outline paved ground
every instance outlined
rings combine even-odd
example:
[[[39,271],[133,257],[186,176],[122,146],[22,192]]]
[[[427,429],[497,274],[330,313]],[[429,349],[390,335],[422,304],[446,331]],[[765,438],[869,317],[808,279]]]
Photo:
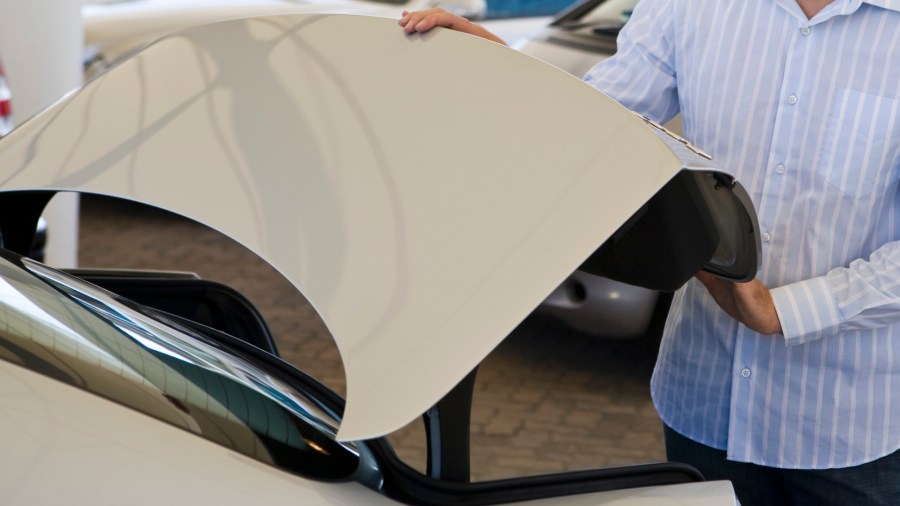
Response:
[[[661,425],[649,400],[648,383],[657,345],[654,338],[620,342],[593,338],[570,332],[553,321],[530,317],[483,362],[478,375],[472,421],[472,479],[480,480],[531,474],[660,461],[664,459]],[[311,306],[268,266],[241,247],[202,226],[163,213],[93,198],[83,200],[79,256],[82,267],[108,266],[188,270],[235,287],[249,297],[267,318],[283,357],[309,373],[339,393],[344,393],[343,367],[332,339]],[[425,443],[419,422],[389,436],[401,457],[415,467],[423,468]]]

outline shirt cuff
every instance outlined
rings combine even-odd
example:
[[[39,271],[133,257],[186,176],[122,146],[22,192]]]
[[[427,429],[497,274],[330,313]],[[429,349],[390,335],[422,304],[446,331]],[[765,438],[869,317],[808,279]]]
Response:
[[[775,308],[780,320],[786,345],[790,346],[810,342],[837,333],[844,320],[843,316],[832,295],[825,278],[818,277],[775,288],[770,290],[774,302]]]

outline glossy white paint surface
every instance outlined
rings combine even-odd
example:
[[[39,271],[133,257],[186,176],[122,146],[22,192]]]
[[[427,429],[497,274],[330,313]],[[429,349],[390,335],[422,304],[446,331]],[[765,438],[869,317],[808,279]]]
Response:
[[[3,450],[0,466],[1,503],[5,505],[51,506],[73,504],[102,506],[180,504],[209,505],[391,505],[398,504],[356,483],[331,484],[304,479],[278,470],[198,437],[188,432],[54,380],[0,360],[0,446]]]
[[[696,483],[620,490],[599,494],[547,499],[538,501],[528,502],[528,506],[559,506],[563,503],[567,506],[718,506],[740,506],[736,499],[730,482],[724,481],[712,481]]]
[[[420,415],[484,358],[520,321],[620,225],[684,165],[642,121],[578,79],[506,47],[455,32],[438,30],[425,36],[406,37],[393,20],[346,16],[285,16],[228,22],[171,36],[133,57],[11,134],[0,143],[0,183],[4,189],[31,188],[73,189],[125,197],[175,211],[225,232],[275,265],[314,304],[337,341],[347,373],[347,408],[339,436],[351,440],[388,433]]]
[[[546,40],[542,33],[530,38],[517,40],[511,45],[516,49],[541,60],[549,62],[562,69],[578,77],[584,76],[592,67],[610,55],[600,54],[585,50]]]
[[[0,359],[0,448],[4,449],[0,463],[0,487],[3,491],[2,505],[55,506],[61,504],[89,504],[98,506],[178,504],[211,505],[307,505],[311,506],[388,505],[400,504],[354,482],[326,483],[301,478],[281,471],[202,439],[188,432]],[[723,500],[730,489],[728,482],[712,482],[648,489],[640,489],[548,499],[534,503],[558,506],[630,506],[662,504],[688,500],[692,505],[707,506],[731,504]]]

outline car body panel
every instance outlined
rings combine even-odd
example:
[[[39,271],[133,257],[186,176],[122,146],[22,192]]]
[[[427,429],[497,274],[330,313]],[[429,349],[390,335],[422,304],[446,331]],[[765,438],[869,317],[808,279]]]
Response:
[[[4,504],[135,504],[182,503],[218,505],[237,504],[385,505],[398,503],[366,487],[358,481],[329,482],[310,479],[284,471],[270,461],[266,449],[274,448],[253,436],[283,432],[293,423],[277,422],[273,408],[239,415],[241,404],[260,405],[224,386],[225,377],[268,384],[258,391],[287,406],[299,399],[291,387],[240,363],[226,351],[213,349],[190,335],[178,335],[178,330],[153,319],[144,319],[97,288],[24,258],[20,265],[0,258],[0,302],[6,323],[0,334],[0,443],[4,451],[0,464],[0,484],[4,491]],[[578,495],[531,502],[561,506],[667,504],[674,500],[709,506],[730,504],[731,488],[727,482],[709,482]],[[227,427],[235,420],[256,422],[257,428],[242,435]],[[290,456],[296,470],[305,458],[300,453],[318,449],[309,439],[307,448]],[[235,451],[242,441],[255,441],[262,451]],[[234,413],[210,424],[209,412]],[[214,442],[219,429],[231,434],[227,441]]]
[[[316,394],[299,390],[298,377],[283,376],[278,367],[264,366],[278,359],[266,356],[267,363],[245,356],[232,346],[214,346],[203,338],[154,315],[86,282],[27,259],[5,258],[0,258],[0,302],[5,324],[0,332],[0,443],[4,450],[0,465],[0,484],[4,491],[4,504],[128,503],[255,504],[375,505],[399,503],[377,493],[383,479],[376,461],[368,458],[365,444],[352,445],[360,460],[344,459],[327,426],[324,439],[313,427],[331,424],[327,403],[317,406]],[[644,497],[691,500],[695,504],[727,504],[728,482],[666,487],[662,492],[651,488],[552,498],[536,504],[573,505],[604,504],[645,504]],[[280,450],[285,443],[294,449],[288,454]],[[153,483],[153,494],[147,495],[148,483]]]
[[[308,403],[301,394],[267,374],[255,371],[253,365],[116,302],[110,294],[25,258],[15,262],[0,257],[0,299],[5,322],[0,333],[0,445],[4,450],[0,465],[0,478],[5,504],[103,504],[142,503],[243,504],[292,504],[314,500],[319,504],[394,504],[358,483],[335,487],[277,469],[264,437],[279,437],[304,453],[312,448],[290,434],[301,425],[290,422],[291,416],[327,420],[314,414],[315,409],[298,411],[294,408]],[[146,488],[148,479],[155,483],[152,494],[135,498],[135,492]],[[259,409],[247,415],[247,404]]]
[[[374,506],[399,504],[355,482],[329,483],[305,479],[270,467],[172,426],[0,359],[0,441],[4,450],[0,465],[0,484],[4,491],[4,504],[33,506],[67,504],[90,504],[99,506],[129,504],[261,505]],[[530,505],[577,506],[644,506],[682,504],[697,506],[721,506],[734,504],[733,491],[728,482],[716,481],[580,495],[526,502]]]
[[[452,0],[411,0],[407,2],[380,2],[368,0],[190,0],[126,0],[118,3],[90,2],[83,8],[85,38],[84,77],[89,79],[129,53],[162,36],[175,30],[208,23],[263,15],[297,13],[349,13],[399,19],[402,10],[413,10],[439,3],[452,10]],[[656,308],[657,292],[577,271],[538,307],[537,311],[559,318],[572,328],[588,334],[612,338],[632,338],[644,336]],[[568,54],[553,49],[545,55],[535,51],[534,41],[554,18],[544,16],[491,19],[479,22],[490,31],[518,49],[523,43],[525,52],[571,72],[571,63],[564,57]],[[587,291],[585,298],[575,300],[566,296],[572,286],[583,286]],[[479,0],[454,0],[471,9]],[[617,299],[609,295],[621,294]]]
[[[0,461],[0,484],[4,491],[4,504],[42,505],[67,504],[117,505],[124,504],[236,504],[295,505],[398,504],[355,482],[347,482],[340,486],[299,477],[266,465],[174,426],[149,417],[105,399],[0,359],[0,425],[3,457]]]
[[[179,0],[126,0],[119,2],[89,2],[83,9],[86,51],[84,76],[88,79],[134,50],[172,31],[202,24],[262,15],[294,13],[347,13],[398,18],[403,10],[413,10],[426,7],[436,2],[429,0],[412,0],[408,2],[380,2],[368,0]],[[610,338],[638,338],[645,335],[657,308],[658,292],[577,271],[537,307],[537,312],[557,318],[573,329],[586,334]],[[596,42],[606,39],[589,38],[587,47],[558,43],[559,29],[546,26],[555,22],[552,16],[490,19],[479,23],[514,47],[580,77],[598,60]],[[584,296],[571,297],[573,287],[584,288]],[[607,45],[610,52],[615,51],[615,42],[610,38]],[[596,11],[608,11],[610,6],[605,4]],[[473,3],[460,0],[460,4]]]
[[[574,45],[568,45],[555,41],[546,34],[540,31],[530,37],[519,39],[511,45],[518,50],[552,64],[577,76],[583,76],[596,64],[613,53],[596,53]],[[545,27],[544,31],[550,30]]]
[[[338,435],[346,441],[384,435],[420,415],[477,365],[511,330],[635,212],[684,167],[705,168],[709,162],[684,150],[676,157],[679,145],[579,79],[506,47],[446,29],[408,38],[390,20],[353,16],[268,16],[199,27],[165,38],[106,73],[11,133],[0,147],[2,190],[41,189],[75,190],[123,197],[171,210],[222,231],[266,259],[302,291],[318,311],[337,342],[347,373],[347,409]],[[452,69],[467,71],[458,80],[446,78]],[[554,96],[554,101],[534,100],[535,96]]]

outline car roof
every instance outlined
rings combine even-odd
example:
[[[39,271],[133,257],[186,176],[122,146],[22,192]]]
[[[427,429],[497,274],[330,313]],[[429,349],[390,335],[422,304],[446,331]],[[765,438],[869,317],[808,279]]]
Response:
[[[532,309],[685,165],[651,127],[601,93],[560,70],[501,45],[445,29],[407,37],[392,20],[340,15],[290,15],[239,20],[198,27],[165,37],[74,92],[0,141],[0,190],[33,189],[71,190],[123,197],[180,213],[225,233],[270,262],[310,300],[337,341],[347,376],[347,405],[338,438],[355,441],[395,431],[428,409],[481,361]]]

